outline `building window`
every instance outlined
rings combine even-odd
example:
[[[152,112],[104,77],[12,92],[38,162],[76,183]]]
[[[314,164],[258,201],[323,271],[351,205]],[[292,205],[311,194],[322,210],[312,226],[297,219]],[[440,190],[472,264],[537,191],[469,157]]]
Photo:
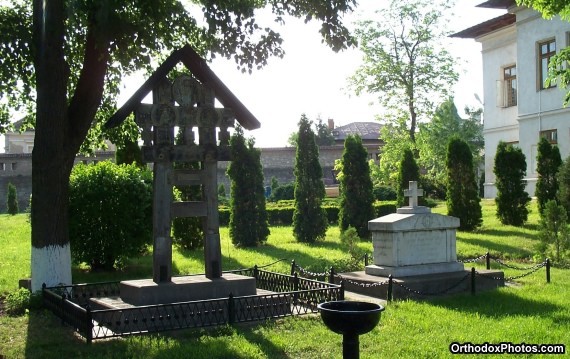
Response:
[[[555,129],[550,129],[552,130],[548,130],[540,131],[540,135],[541,139],[543,137],[547,139],[551,144],[557,144],[557,130]]]
[[[14,171],[15,171],[17,167],[17,163],[11,163],[11,170]]]
[[[514,66],[505,67],[503,72],[504,86],[504,103],[505,107],[517,106],[517,87],[516,70],[516,66],[512,65]]]
[[[5,163],[0,163],[0,171],[5,171]]]
[[[539,84],[539,89],[544,89],[556,86],[552,81],[548,87],[544,84],[548,76],[548,66],[552,57],[556,54],[556,43],[554,38],[550,40],[546,41],[538,44],[539,62],[539,72],[538,76]]]

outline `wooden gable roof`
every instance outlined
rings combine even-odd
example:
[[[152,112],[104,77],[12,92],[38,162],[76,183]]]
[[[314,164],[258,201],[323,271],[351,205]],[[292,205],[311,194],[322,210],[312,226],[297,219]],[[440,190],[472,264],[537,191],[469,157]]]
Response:
[[[178,63],[182,62],[191,73],[203,84],[213,89],[216,97],[224,106],[232,109],[239,124],[246,129],[250,130],[255,129],[260,127],[260,123],[256,118],[226,86],[209,67],[204,59],[199,56],[190,45],[185,46],[173,52],[154,72],[144,83],[105,124],[105,127],[110,128],[120,125],[135,109],[138,104],[152,91],[156,84],[168,74]]]

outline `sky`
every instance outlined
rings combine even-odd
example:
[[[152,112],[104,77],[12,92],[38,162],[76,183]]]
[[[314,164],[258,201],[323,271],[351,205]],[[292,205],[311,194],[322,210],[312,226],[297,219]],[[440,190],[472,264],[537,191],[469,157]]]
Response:
[[[246,136],[253,136],[257,147],[286,147],[289,136],[297,130],[297,123],[304,112],[312,121],[321,118],[326,123],[330,117],[338,127],[353,122],[373,122],[383,109],[375,103],[376,96],[372,95],[357,96],[348,89],[348,77],[352,75],[361,62],[361,53],[355,48],[336,53],[321,42],[318,23],[305,23],[298,19],[287,19],[284,27],[268,23],[283,36],[284,58],[271,58],[266,66],[260,70],[254,69],[252,74],[244,73],[237,69],[233,60],[218,57],[209,65],[216,74],[261,123],[261,128],[246,132]],[[482,70],[480,44],[471,39],[449,39],[449,52],[458,59],[456,69],[461,76],[454,89],[454,99],[461,115],[465,106],[482,107],[474,95],[482,99]],[[484,0],[456,0],[457,4],[450,15],[449,29],[454,33],[500,15],[505,11],[476,8]],[[353,28],[352,23],[357,20],[374,19],[382,16],[375,12],[382,3],[378,0],[359,0],[359,5],[354,13],[345,16],[344,20],[349,28]],[[120,107],[146,79],[142,76],[136,76],[125,80],[118,103]],[[3,139],[0,139],[0,153],[4,150]]]

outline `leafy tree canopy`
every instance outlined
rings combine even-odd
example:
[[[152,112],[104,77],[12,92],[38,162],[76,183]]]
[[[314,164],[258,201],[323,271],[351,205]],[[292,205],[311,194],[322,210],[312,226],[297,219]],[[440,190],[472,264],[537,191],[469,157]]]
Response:
[[[415,143],[415,138],[417,121],[428,120],[434,102],[447,98],[452,85],[457,81],[458,76],[453,68],[454,60],[441,43],[446,37],[448,32],[444,23],[444,12],[449,10],[451,3],[447,0],[430,1],[424,0],[392,0],[388,8],[378,13],[379,21],[368,20],[359,22],[355,33],[363,56],[363,62],[348,82],[358,95],[363,92],[377,94],[380,102],[395,119],[402,117],[401,110],[406,109],[405,118],[410,139]]]

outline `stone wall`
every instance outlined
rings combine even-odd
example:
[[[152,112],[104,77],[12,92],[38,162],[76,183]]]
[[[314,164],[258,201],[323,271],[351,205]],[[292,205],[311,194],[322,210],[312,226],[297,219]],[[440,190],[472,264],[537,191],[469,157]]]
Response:
[[[8,183],[12,183],[16,186],[20,210],[23,211],[27,208],[31,191],[31,154],[0,154],[0,213],[6,213],[6,196]],[[270,186],[271,178],[275,177],[281,185],[294,182],[295,178],[293,173],[296,149],[292,147],[282,148],[261,148],[261,161],[264,171],[265,185]],[[323,179],[326,185],[331,185],[335,183],[333,171],[335,160],[342,158],[343,145],[325,146],[319,148],[320,161],[323,171]],[[230,162],[220,162],[218,166],[218,183],[223,184],[229,196],[230,181],[226,174],[227,167]],[[114,160],[114,152],[101,152],[93,157],[78,157],[75,162],[92,163],[109,159]],[[369,157],[377,159],[379,150],[377,145],[364,145],[369,153]]]

